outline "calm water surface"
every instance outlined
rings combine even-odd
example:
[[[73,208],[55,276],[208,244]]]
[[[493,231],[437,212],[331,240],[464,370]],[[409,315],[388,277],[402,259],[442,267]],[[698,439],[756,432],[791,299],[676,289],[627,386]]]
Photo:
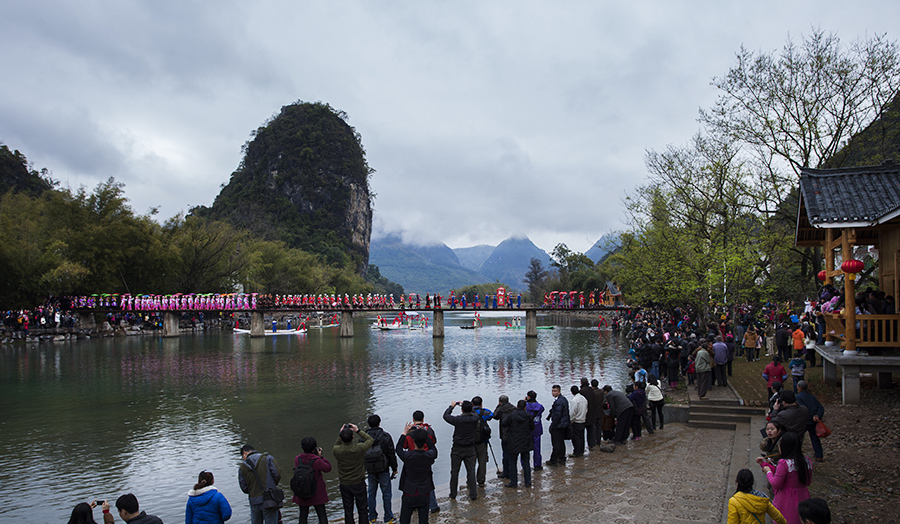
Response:
[[[65,522],[76,503],[135,492],[142,508],[168,522],[183,522],[187,494],[202,469],[214,472],[217,487],[233,505],[235,522],[249,521],[247,498],[236,484],[240,445],[247,443],[272,454],[280,464],[285,491],[302,437],[314,436],[334,466],[331,450],[342,423],[353,422],[365,428],[368,414],[380,414],[383,427],[396,438],[415,409],[422,409],[437,433],[439,456],[434,468],[436,484],[447,484],[452,427],[440,419],[449,402],[483,396],[487,407],[494,408],[501,393],[516,401],[532,388],[547,409],[551,403],[550,386],[560,382],[565,392],[583,376],[620,388],[626,378],[623,360],[626,348],[610,331],[599,331],[587,322],[539,331],[538,338],[525,340],[524,330],[505,330],[495,324],[512,319],[508,313],[483,312],[484,329],[463,331],[456,326],[471,322],[471,313],[445,313],[445,339],[432,339],[430,331],[376,331],[368,328],[374,318],[356,318],[354,339],[340,339],[337,328],[313,329],[307,334],[256,339],[228,333],[171,338],[139,337],[97,339],[67,343],[17,345],[0,347],[0,458],[5,467],[0,470],[0,522]],[[327,476],[330,515],[341,514],[336,468]],[[286,521],[296,521],[297,509],[289,502],[283,510]],[[550,317],[539,316],[539,326],[553,323]],[[549,436],[545,434],[542,447],[549,456]]]

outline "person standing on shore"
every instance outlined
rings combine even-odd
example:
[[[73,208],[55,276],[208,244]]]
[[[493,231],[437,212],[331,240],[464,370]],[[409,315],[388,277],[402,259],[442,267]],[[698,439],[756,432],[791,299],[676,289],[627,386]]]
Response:
[[[526,411],[533,417],[534,423],[534,428],[532,432],[533,450],[533,458],[534,470],[542,470],[541,439],[543,432],[543,427],[542,420],[545,407],[536,400],[537,393],[531,389],[526,395]]]
[[[507,428],[503,423],[503,419],[515,410],[515,406],[510,403],[507,395],[500,395],[499,399],[492,418],[499,421],[500,425],[500,435],[502,455],[502,467],[501,478],[509,478],[510,464],[512,459],[508,449],[508,433]]]
[[[631,401],[627,398],[623,392],[614,390],[609,385],[605,385],[603,389],[605,393],[606,400],[610,407],[611,414],[615,416],[615,434],[612,441],[616,444],[626,444],[629,432],[632,428],[632,421],[635,411],[634,406]]]
[[[511,456],[508,474],[509,481],[504,487],[516,488],[518,483],[517,461],[522,463],[525,487],[531,487],[532,482],[530,458],[530,452],[533,448],[532,434],[534,427],[534,418],[526,412],[527,401],[519,399],[515,410],[501,420],[501,428],[507,427],[508,448]]]
[[[483,407],[483,399],[479,395],[472,398],[473,411],[482,421],[480,428],[476,435],[475,447],[477,468],[476,473],[476,481],[479,486],[484,486],[486,479],[486,473],[488,462],[488,448],[490,444],[491,431],[488,423],[493,417],[493,412],[489,409]]]
[[[454,431],[452,439],[449,497],[455,500],[457,493],[459,472],[461,464],[465,463],[467,483],[469,498],[473,501],[477,499],[476,468],[476,459],[475,446],[479,423],[479,417],[473,413],[473,404],[469,401],[453,401],[444,412],[443,417],[446,422],[454,426]],[[451,415],[456,405],[461,405],[462,414],[457,416]]]
[[[427,524],[429,516],[428,509],[430,501],[435,488],[433,480],[432,466],[437,457],[436,441],[430,439],[426,430],[422,429],[413,422],[408,422],[399,438],[395,448],[395,453],[404,464],[400,477],[399,488],[402,493],[400,519],[400,524],[409,524],[413,511],[418,512],[418,524]],[[408,449],[408,441],[410,437],[413,442],[413,449]]]
[[[346,424],[342,426],[333,448],[333,454],[338,465],[339,481],[339,488],[342,500],[345,524],[355,524],[354,511],[355,504],[361,524],[367,523],[367,499],[365,459],[365,454],[374,444],[373,438],[353,424]],[[362,438],[361,442],[356,441],[355,434]]]
[[[230,519],[232,515],[232,509],[226,498],[213,486],[214,478],[213,473],[203,470],[198,476],[198,480],[193,489],[189,490],[185,513],[185,524],[203,524],[208,523],[221,524]]]
[[[569,404],[569,413],[572,432],[573,453],[568,457],[573,458],[583,457],[585,449],[585,436],[586,420],[588,408],[588,401],[581,393],[578,387],[573,385],[570,389],[573,397]]]
[[[549,466],[554,466],[558,464],[564,464],[566,459],[565,436],[570,424],[569,408],[568,401],[561,393],[560,385],[553,385],[551,391],[552,395],[555,399],[551,407],[547,420],[551,421],[549,428],[551,439],[552,451],[549,459],[545,464]]]
[[[270,454],[257,452],[253,446],[246,444],[241,448],[242,462],[239,469],[239,485],[243,493],[248,494],[252,524],[277,524],[279,511],[277,507],[269,508],[263,508],[264,493],[269,487],[277,485],[281,478],[280,471],[274,458]]]
[[[310,506],[315,508],[319,524],[327,524],[328,522],[325,505],[329,500],[323,474],[331,471],[332,467],[329,461],[323,457],[322,448],[317,446],[317,441],[312,437],[304,437],[301,442],[302,453],[295,457],[294,465],[295,469],[303,465],[312,469],[315,486],[307,486],[311,491],[312,495],[305,499],[296,493],[292,499],[299,509],[299,524],[307,524]]]

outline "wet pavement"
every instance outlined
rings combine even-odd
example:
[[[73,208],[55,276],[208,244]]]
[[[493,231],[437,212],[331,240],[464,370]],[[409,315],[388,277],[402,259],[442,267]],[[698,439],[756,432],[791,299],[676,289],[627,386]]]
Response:
[[[574,522],[613,523],[723,523],[736,431],[696,429],[684,424],[669,424],[664,429],[617,447],[613,453],[590,452],[582,458],[568,459],[565,466],[547,467],[534,473],[533,486],[525,489],[520,475],[519,488],[505,488],[498,477],[489,478],[484,488],[479,488],[479,498],[475,501],[468,500],[462,487],[457,501],[448,500],[446,484],[438,489],[440,512],[431,515],[430,522],[441,523],[471,522],[476,523],[565,523]]]

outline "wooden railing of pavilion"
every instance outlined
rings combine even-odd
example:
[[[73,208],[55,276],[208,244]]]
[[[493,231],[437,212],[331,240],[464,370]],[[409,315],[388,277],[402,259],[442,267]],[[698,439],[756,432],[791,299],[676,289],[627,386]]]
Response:
[[[856,347],[900,348],[900,315],[855,315],[855,319],[859,324],[856,330]],[[845,316],[840,314],[826,314],[824,318],[826,323],[826,334],[841,340],[843,345],[845,338]]]

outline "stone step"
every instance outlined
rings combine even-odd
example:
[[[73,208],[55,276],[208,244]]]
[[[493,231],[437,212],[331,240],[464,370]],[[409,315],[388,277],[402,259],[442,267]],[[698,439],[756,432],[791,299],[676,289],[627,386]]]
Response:
[[[736,414],[722,414],[700,413],[691,413],[689,416],[689,423],[698,422],[710,422],[735,424],[740,423],[750,423],[752,417],[748,415]]]
[[[737,423],[733,422],[723,422],[701,421],[696,421],[692,420],[688,422],[688,426],[693,428],[716,429],[735,431],[737,427]]]
[[[737,414],[751,416],[765,414],[764,408],[740,406],[735,404],[726,405],[690,404],[690,413],[705,413],[728,414]]]

